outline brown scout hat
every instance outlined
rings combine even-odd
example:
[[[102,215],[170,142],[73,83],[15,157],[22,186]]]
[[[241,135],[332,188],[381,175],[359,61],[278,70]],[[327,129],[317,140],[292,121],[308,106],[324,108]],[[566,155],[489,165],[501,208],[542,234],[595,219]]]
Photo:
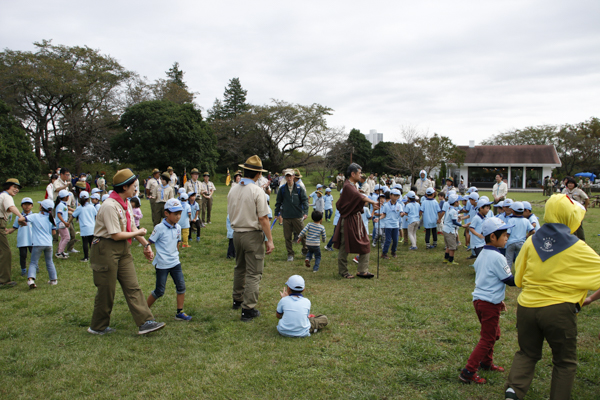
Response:
[[[22,187],[19,182],[18,179],[12,178],[8,179],[7,179],[5,183],[6,184],[10,183],[11,185],[15,185],[19,187],[19,188],[23,188]]]
[[[173,169],[170,165],[167,169],[167,171],[173,171]]]
[[[127,168],[117,171],[113,178],[113,187],[117,187],[127,185],[133,183],[136,179],[137,181],[137,176],[135,175],[131,169]]]
[[[239,164],[239,167],[249,170],[260,172],[269,172],[263,169],[262,168],[262,162],[260,158],[256,155],[253,156],[249,158],[248,158],[244,164]]]
[[[76,182],[75,186],[81,189],[86,189],[87,187],[85,183],[86,182],[81,181],[77,181],[79,182]]]
[[[199,172],[197,168],[194,168],[192,169],[190,174],[192,175],[194,174],[198,174],[199,176]]]
[[[171,176],[167,173],[162,173],[164,174],[161,174],[160,178],[165,179],[168,183],[171,179]]]
[[[210,176],[209,172],[204,172],[203,176]]]
[[[158,168],[154,168],[152,172],[152,176],[153,175],[157,173],[161,173],[160,172]]]

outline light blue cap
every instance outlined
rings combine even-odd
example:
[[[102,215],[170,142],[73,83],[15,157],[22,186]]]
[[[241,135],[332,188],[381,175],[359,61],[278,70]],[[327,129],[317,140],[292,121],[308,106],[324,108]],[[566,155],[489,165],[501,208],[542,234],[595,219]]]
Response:
[[[401,194],[401,192],[397,189],[392,189],[390,193],[392,194],[390,195],[396,195],[400,196]]]
[[[67,190],[64,189],[59,191],[58,196],[60,198],[64,198],[69,196],[70,194],[71,193]]]
[[[173,212],[182,211],[183,209],[181,202],[177,199],[172,198],[174,199],[169,199],[165,204],[164,209],[170,211],[168,212]]]
[[[33,204],[33,200],[31,198],[27,197],[26,197],[22,199],[21,204],[23,204],[28,203]]]
[[[91,195],[90,198],[91,199],[101,200],[100,199],[100,195],[97,193],[95,193]]]
[[[106,201],[109,197],[110,195],[108,194],[106,194],[102,196],[102,202]]]
[[[505,224],[503,221],[496,217],[491,217],[493,218],[486,219],[482,225],[482,235],[487,236],[499,230],[505,230],[511,228],[515,226],[514,224]]]
[[[524,210],[524,206],[522,202],[520,202],[516,201],[518,202],[513,202],[510,206],[511,209],[516,212],[523,212]]]
[[[327,187],[329,188],[326,188],[325,192],[331,192],[332,191],[331,188]]]
[[[478,193],[476,192],[471,192],[468,197],[473,200],[478,201],[480,197]]]
[[[93,188],[91,191],[91,193],[92,195],[96,193],[101,193],[102,191],[101,189],[97,188]]]
[[[316,187],[318,189],[323,187],[321,184],[317,184]]]
[[[532,207],[531,203],[527,201],[523,201],[522,204],[523,202],[523,208],[526,210],[532,211]]]
[[[188,194],[184,193],[181,193],[180,195],[180,199],[183,200],[187,200],[189,198]]]
[[[415,199],[416,197],[416,195],[414,191],[409,191],[406,195],[407,198],[411,199]]]
[[[488,200],[483,198],[479,198],[481,199],[477,202],[477,209],[479,209],[484,206],[493,204]],[[485,197],[484,195],[483,197]]]
[[[510,206],[513,202],[513,200],[508,198],[504,200],[504,207],[510,207]]]
[[[449,194],[448,202],[450,205],[456,203],[458,200],[458,196],[455,194],[451,194],[450,196]]]
[[[50,210],[54,209],[54,203],[53,201],[49,199],[46,199],[42,201],[38,201],[39,205],[40,203],[43,209],[44,208],[46,210]]]

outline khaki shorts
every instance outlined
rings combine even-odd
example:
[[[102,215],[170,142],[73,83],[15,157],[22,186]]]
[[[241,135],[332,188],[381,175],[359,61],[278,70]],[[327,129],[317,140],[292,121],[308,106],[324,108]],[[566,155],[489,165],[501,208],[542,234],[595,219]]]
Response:
[[[445,244],[446,249],[451,250],[456,250],[457,248],[457,241],[455,232],[451,233],[443,232],[443,233]]]

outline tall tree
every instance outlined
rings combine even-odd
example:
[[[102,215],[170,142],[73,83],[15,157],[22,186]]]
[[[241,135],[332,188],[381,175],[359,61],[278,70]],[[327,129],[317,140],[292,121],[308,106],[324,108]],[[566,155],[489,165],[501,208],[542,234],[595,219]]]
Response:
[[[576,124],[565,124],[560,129],[556,146],[558,154],[562,163],[561,171],[566,175],[573,175],[574,173],[587,171],[596,172],[600,171],[600,119],[593,117],[586,121]]]
[[[243,113],[249,111],[250,105],[246,103],[247,90],[242,88],[239,78],[235,77],[230,80],[230,81],[224,92],[223,109],[222,111],[226,119],[234,118]]]
[[[31,144],[24,130],[19,123],[11,114],[11,109],[7,104],[0,100],[0,166],[0,181],[4,182],[9,178],[17,178],[23,184],[33,184],[39,179],[40,163],[32,151]]]
[[[182,80],[185,72],[180,69],[178,62],[175,62],[171,68],[166,73],[168,79],[157,79],[154,84],[149,85],[153,94],[153,98],[157,100],[166,100],[174,102],[178,104],[189,104],[193,102],[196,94],[190,91],[189,90],[187,84]]]
[[[482,145],[555,145],[558,135],[559,127],[555,125],[539,125],[537,126],[531,126],[520,129],[511,129],[494,136],[481,142]]]
[[[180,70],[178,62],[174,62],[173,66],[166,72],[168,78],[168,82],[176,85],[184,89],[188,89],[187,84],[183,81],[184,71]]]
[[[85,134],[81,129],[82,125],[74,123],[74,116],[80,121],[85,120],[88,125],[111,107],[111,103],[119,85],[131,75],[114,59],[88,47],[53,45],[47,40],[35,44],[36,52],[27,52],[6,50],[0,54],[0,94],[7,102],[33,141],[35,153],[39,160],[44,156],[52,169],[58,165],[63,153],[81,153],[81,148],[74,149],[70,134],[62,128],[68,126],[78,130],[78,134]]]
[[[387,166],[392,170],[401,172],[408,171],[413,178],[413,182],[418,177],[418,173],[426,161],[423,149],[421,146],[421,140],[428,134],[419,130],[413,126],[403,126],[401,132],[401,134],[403,141],[392,147],[390,150],[391,157]]]
[[[370,167],[370,162],[372,151],[372,145],[370,141],[357,129],[352,129],[349,133],[347,141],[350,148],[350,152],[352,156],[352,162],[358,163],[363,169],[366,173]]]
[[[119,161],[133,164],[140,169],[149,169],[157,167],[163,170],[170,165],[179,171],[196,167],[202,170],[214,172],[218,155],[216,148],[216,139],[210,127],[203,119],[200,111],[191,104],[178,104],[173,102],[156,100],[140,103],[128,108],[121,117],[121,124],[124,130],[121,134],[115,135],[111,143],[112,152]]]
[[[435,133],[431,136],[424,134],[417,140],[417,145],[420,146],[423,152],[423,168],[429,177],[432,170],[436,168],[439,168],[442,162],[451,162],[459,166],[463,163],[466,156],[466,153],[455,145],[449,137],[441,136]]]

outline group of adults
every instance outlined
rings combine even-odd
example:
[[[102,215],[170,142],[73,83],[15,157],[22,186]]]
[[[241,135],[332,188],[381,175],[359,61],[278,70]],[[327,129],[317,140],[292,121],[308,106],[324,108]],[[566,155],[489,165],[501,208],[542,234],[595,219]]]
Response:
[[[152,214],[152,221],[154,226],[160,223],[164,215],[164,206],[169,199],[176,197],[176,192],[180,190],[179,185],[179,180],[172,167],[168,167],[166,172],[161,172],[157,167],[152,171],[152,175],[145,182],[145,194],[150,203]],[[213,195],[216,190],[214,183],[210,181],[210,176],[209,172],[204,172],[202,181],[199,180],[200,173],[197,168],[193,168],[190,174],[191,179],[184,184],[181,190],[189,195],[193,193],[197,195],[197,200],[200,206],[201,212],[199,223],[203,227],[211,222],[213,199]]]

